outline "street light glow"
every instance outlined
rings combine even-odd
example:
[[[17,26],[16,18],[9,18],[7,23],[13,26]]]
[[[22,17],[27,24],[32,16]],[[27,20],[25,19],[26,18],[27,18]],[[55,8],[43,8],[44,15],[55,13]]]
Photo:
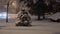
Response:
[[[12,4],[12,6],[16,7],[16,2],[15,0]]]
[[[0,14],[0,18],[6,18],[7,15],[6,12],[1,12]]]

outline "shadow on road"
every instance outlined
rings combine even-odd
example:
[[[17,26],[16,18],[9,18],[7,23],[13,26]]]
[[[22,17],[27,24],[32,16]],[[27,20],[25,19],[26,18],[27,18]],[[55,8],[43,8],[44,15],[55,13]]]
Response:
[[[7,27],[5,26],[0,26],[0,29],[2,29],[2,27]]]
[[[55,32],[57,33],[52,33],[55,34],[60,34],[60,32]]]
[[[32,25],[32,27],[37,26],[49,26],[47,25]]]

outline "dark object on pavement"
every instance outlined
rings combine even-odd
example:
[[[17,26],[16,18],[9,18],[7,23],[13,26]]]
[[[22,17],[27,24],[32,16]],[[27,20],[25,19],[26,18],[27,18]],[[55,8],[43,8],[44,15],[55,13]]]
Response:
[[[31,26],[30,22],[31,24],[31,19],[28,15],[26,12],[26,14],[24,13],[20,18],[19,20],[21,21],[17,23],[16,26]]]

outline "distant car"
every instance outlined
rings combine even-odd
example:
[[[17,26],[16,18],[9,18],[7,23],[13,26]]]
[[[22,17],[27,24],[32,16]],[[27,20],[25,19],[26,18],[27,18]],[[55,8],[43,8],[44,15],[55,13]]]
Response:
[[[58,12],[48,17],[51,21],[56,22],[60,22],[60,12]]]

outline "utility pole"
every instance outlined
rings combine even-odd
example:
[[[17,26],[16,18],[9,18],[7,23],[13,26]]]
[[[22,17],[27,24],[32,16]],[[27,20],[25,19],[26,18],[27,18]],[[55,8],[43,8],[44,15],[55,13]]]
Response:
[[[7,11],[6,22],[8,22],[8,10],[9,6],[9,2],[8,0],[7,7]]]

